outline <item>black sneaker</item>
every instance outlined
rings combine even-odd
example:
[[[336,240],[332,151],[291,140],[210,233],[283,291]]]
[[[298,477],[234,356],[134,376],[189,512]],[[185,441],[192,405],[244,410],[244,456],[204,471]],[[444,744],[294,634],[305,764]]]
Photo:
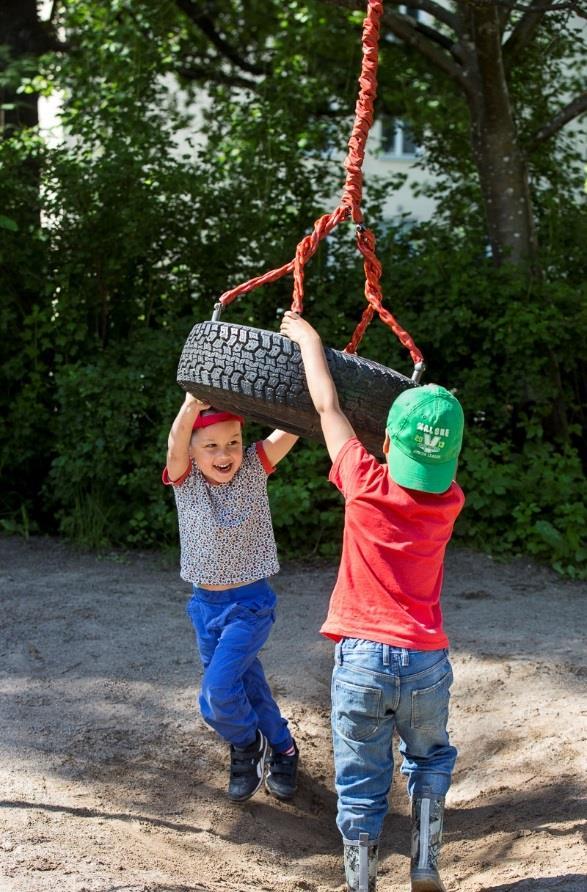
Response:
[[[297,788],[297,776],[299,756],[299,750],[294,740],[295,754],[289,756],[283,753],[278,752],[272,747],[271,755],[268,761],[269,770],[265,782],[267,790],[277,798],[281,800],[288,800],[292,798]]]
[[[263,783],[265,762],[268,744],[267,740],[260,730],[257,730],[255,743],[246,748],[237,748],[231,744],[230,751],[231,760],[230,769],[230,778],[228,790],[228,798],[233,801],[244,801],[253,796]]]

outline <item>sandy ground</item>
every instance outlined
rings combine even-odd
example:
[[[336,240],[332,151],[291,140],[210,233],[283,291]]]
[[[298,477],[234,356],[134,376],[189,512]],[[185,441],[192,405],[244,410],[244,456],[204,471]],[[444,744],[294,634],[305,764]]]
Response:
[[[196,700],[200,670],[184,606],[189,592],[175,570],[146,555],[96,557],[54,541],[1,538],[0,543],[0,892],[252,892],[328,892],[342,889],[341,848],[335,821],[329,717],[329,682],[333,646],[317,634],[335,574],[334,565],[285,565],[275,583],[280,599],[278,621],[263,657],[269,679],[299,742],[302,762],[300,791],[292,804],[279,803],[261,791],[245,805],[230,804],[225,797],[227,750],[198,717]],[[584,585],[562,581],[549,571],[521,561],[502,565],[476,553],[452,550],[448,558],[444,603],[455,671],[450,732],[461,753],[448,802],[442,869],[449,892],[525,890],[587,891],[584,794],[587,721]],[[404,779],[396,773],[381,851],[380,892],[407,892],[409,821]]]

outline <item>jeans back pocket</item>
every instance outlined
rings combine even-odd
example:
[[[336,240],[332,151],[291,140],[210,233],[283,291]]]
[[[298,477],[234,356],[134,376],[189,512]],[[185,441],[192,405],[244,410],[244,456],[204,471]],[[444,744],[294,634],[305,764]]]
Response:
[[[378,688],[360,685],[334,678],[332,691],[333,721],[338,732],[345,737],[358,741],[366,739],[377,730],[381,719],[381,713],[382,691]]]
[[[450,689],[453,679],[452,669],[450,665],[445,675],[434,684],[428,687],[412,691],[411,700],[411,727],[418,730],[434,731],[439,730],[445,730],[448,720]]]

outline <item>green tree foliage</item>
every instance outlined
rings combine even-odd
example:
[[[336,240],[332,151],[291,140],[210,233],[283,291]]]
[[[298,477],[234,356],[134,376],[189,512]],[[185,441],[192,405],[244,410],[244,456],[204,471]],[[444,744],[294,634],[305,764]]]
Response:
[[[176,542],[173,500],[159,483],[167,432],[182,397],[174,382],[177,358],[192,323],[208,317],[220,292],[292,258],[298,241],[320,214],[333,208],[343,175],[339,156],[350,129],[360,57],[360,14],[321,2],[266,3],[223,0],[207,8],[186,0],[68,1],[57,4],[51,39],[58,50],[10,61],[10,78],[18,68],[21,95],[60,92],[65,138],[56,146],[47,146],[26,126],[6,131],[0,145],[0,249],[2,410],[8,422],[0,435],[1,521],[5,529],[57,531],[92,546],[160,546]],[[380,109],[395,115],[407,116],[440,178],[436,219],[409,232],[380,218],[388,183],[369,182],[366,197],[367,218],[377,229],[387,303],[423,348],[432,379],[456,388],[467,413],[468,433],[460,473],[469,501],[457,532],[463,541],[504,553],[525,552],[550,561],[562,572],[579,575],[585,565],[585,484],[578,453],[585,401],[585,371],[578,348],[586,334],[584,270],[585,213],[577,192],[576,146],[561,133],[534,153],[531,174],[544,277],[531,281],[518,269],[490,264],[478,181],[463,137],[468,123],[453,87],[440,84],[429,62],[392,40],[382,43]],[[342,517],[341,499],[326,480],[328,461],[322,446],[298,445],[270,484],[275,523],[284,550],[297,554],[337,554]],[[363,310],[363,274],[350,227],[344,225],[320,250],[307,269],[305,310],[328,344],[343,347]],[[523,140],[552,119],[554,88],[573,89],[563,68],[576,46],[553,22],[527,53],[512,82]],[[226,313],[229,320],[273,329],[290,300],[290,278],[239,299]],[[407,357],[386,328],[374,321],[364,342],[363,353],[409,374]],[[200,117],[188,114],[198,89]]]

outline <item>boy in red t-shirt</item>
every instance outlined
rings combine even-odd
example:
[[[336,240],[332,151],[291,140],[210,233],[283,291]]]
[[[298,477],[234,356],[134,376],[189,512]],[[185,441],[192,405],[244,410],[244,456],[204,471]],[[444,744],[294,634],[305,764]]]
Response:
[[[338,809],[337,824],[343,838],[346,880],[348,892],[375,892],[378,846],[393,774],[392,734],[397,729],[412,811],[411,892],[444,891],[437,867],[442,831],[444,802],[458,751],[450,745],[447,730],[449,695],[452,677],[440,605],[445,550],[465,498],[455,479],[464,426],[462,407],[451,393],[438,385],[410,388],[397,397],[389,411],[383,448],[388,464],[380,464],[361,444],[341,408],[318,333],[295,313],[286,312],[280,331],[300,345],[309,391],[320,418],[325,441],[333,464],[329,478],[345,497],[345,523],[340,568],[322,633],[336,641],[332,689],[332,727]]]

